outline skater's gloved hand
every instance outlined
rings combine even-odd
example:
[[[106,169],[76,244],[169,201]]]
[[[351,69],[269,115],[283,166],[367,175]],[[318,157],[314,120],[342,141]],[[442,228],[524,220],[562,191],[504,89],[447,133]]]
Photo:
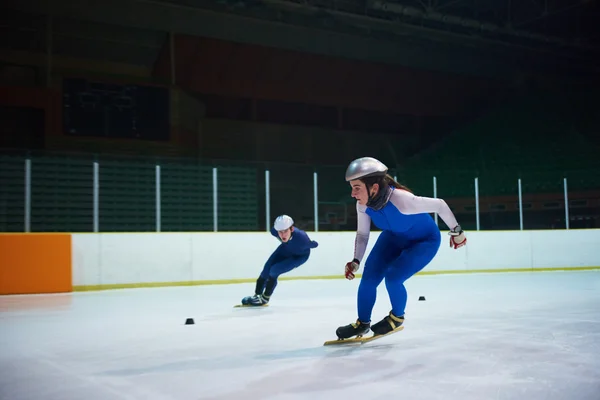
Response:
[[[347,263],[345,267],[345,275],[346,279],[351,280],[355,278],[354,272],[355,273],[359,268],[359,261],[355,259],[352,261]]]
[[[462,229],[459,224],[456,227],[449,232],[450,238],[450,247],[454,247],[454,249],[456,249],[466,245],[467,241],[467,240]]]

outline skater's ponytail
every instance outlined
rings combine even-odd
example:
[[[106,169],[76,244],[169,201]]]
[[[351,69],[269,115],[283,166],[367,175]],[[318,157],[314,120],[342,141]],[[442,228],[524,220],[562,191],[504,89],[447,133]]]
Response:
[[[409,192],[412,193],[412,191],[407,187],[397,182],[391,175],[387,174],[386,175],[383,179],[384,186],[385,185],[392,186],[398,189],[404,190]],[[380,187],[382,186],[381,184]]]
[[[387,174],[384,176],[374,176],[360,179],[366,184],[368,190],[375,184],[379,184],[379,190],[381,191],[387,187],[392,186],[398,189],[404,190],[413,193],[407,186],[398,183],[391,175]]]

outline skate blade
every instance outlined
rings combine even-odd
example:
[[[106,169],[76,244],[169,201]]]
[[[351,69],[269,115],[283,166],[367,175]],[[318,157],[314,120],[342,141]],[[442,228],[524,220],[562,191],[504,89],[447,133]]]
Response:
[[[257,305],[249,305],[251,304],[246,305],[242,304],[237,304],[239,305],[235,305],[234,308],[253,308],[268,307],[269,304]]]
[[[401,326],[385,334],[381,335],[374,334],[368,337],[359,337],[347,339],[340,339],[328,341],[324,342],[324,346],[331,345],[359,344],[362,344],[379,339],[392,334],[400,331],[404,329],[404,326]]]

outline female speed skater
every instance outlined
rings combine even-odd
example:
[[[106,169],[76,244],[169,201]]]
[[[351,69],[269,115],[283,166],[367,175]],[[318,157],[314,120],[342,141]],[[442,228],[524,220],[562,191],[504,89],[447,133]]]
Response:
[[[356,336],[362,336],[370,330],[376,335],[383,335],[400,328],[404,321],[405,308],[407,303],[407,293],[404,282],[429,264],[438,252],[441,241],[441,236],[438,226],[428,213],[437,213],[450,229],[450,246],[456,249],[465,245],[467,240],[453,213],[445,201],[441,199],[415,196],[409,189],[395,181],[388,173],[388,168],[378,160],[370,157],[362,157],[351,162],[346,171],[345,178],[351,187],[351,196],[357,200],[357,230],[354,252],[354,259],[345,265],[345,277],[350,280],[354,278],[365,252],[369,238],[371,221],[382,230],[366,261],[357,296],[357,305],[358,319],[355,323],[340,327],[335,331],[339,339],[346,339]],[[377,288],[384,278],[392,309],[385,318],[371,326],[371,315],[376,299]]]
[[[266,262],[256,282],[255,295],[242,298],[242,305],[262,306],[267,304],[277,285],[279,276],[292,270],[304,264],[309,258],[312,249],[318,247],[318,243],[307,236],[306,232],[294,226],[294,221],[289,215],[282,215],[277,217],[270,231],[273,236],[279,239],[280,244],[271,255]]]

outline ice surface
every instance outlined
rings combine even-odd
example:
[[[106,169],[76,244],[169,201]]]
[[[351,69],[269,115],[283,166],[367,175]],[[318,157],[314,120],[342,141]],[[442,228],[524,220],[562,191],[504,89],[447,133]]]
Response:
[[[323,341],[335,339],[335,328],[356,320],[356,291],[360,280],[280,281],[268,309],[233,309],[243,296],[252,294],[254,283],[170,288],[136,289],[62,295],[0,296],[0,398],[13,400],[186,399],[224,400],[228,399],[337,400],[397,399],[600,400],[600,271],[461,275],[417,276],[407,282],[409,297],[404,331],[371,343],[344,347],[323,347]],[[380,286],[372,320],[380,320],[390,309],[384,283]],[[194,318],[196,325],[184,325],[186,318]]]

